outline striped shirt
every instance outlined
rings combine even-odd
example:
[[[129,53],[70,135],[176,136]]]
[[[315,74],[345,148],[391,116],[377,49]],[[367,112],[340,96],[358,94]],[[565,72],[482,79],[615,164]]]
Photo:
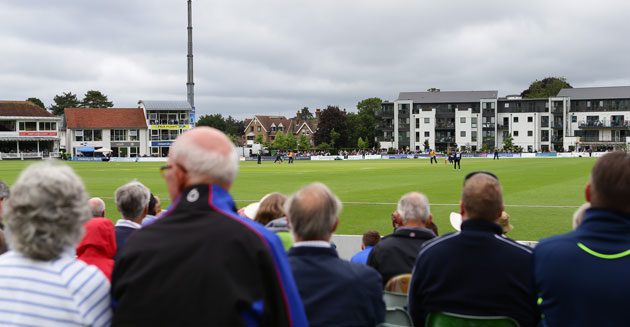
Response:
[[[0,257],[0,325],[5,326],[108,326],[111,322],[110,298],[109,294],[110,284],[104,275],[96,267],[88,265],[70,255],[66,254],[52,261],[42,261],[34,260],[16,252],[10,251]]]

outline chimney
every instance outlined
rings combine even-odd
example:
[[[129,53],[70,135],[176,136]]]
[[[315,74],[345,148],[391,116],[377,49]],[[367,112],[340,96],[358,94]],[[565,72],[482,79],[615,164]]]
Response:
[[[321,110],[322,109],[317,108],[319,109],[316,109],[315,113],[315,117],[318,119],[320,118]]]

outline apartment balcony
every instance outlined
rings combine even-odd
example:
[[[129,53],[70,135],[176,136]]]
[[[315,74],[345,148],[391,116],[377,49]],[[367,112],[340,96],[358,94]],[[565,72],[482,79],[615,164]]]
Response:
[[[455,129],[455,124],[451,122],[447,123],[437,122],[435,127],[436,131],[438,129]]]
[[[494,130],[495,128],[495,123],[488,123],[486,122],[481,124],[483,129],[490,129]]]
[[[626,137],[623,137],[618,136],[614,137],[607,137],[609,138],[601,137],[580,137],[578,141],[582,144],[587,143],[610,144],[617,143],[625,143],[626,141]]]
[[[552,122],[551,125],[552,128],[555,129],[563,129],[563,123],[561,122]]]
[[[509,129],[509,125],[497,124],[497,128],[498,130],[502,130]]]
[[[630,121],[626,120],[627,121],[581,121],[578,125],[580,129],[592,130],[605,129],[617,129],[630,130]]]
[[[563,115],[563,109],[561,108],[553,108],[551,111],[552,114],[557,115]]]
[[[434,141],[437,143],[455,143],[455,138],[453,137],[441,137],[443,138],[438,138]]]

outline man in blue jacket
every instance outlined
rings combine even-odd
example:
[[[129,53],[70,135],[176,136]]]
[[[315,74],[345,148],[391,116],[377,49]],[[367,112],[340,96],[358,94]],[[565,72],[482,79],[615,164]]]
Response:
[[[466,315],[487,316],[507,316],[517,321],[520,326],[535,326],[539,318],[532,278],[532,270],[531,249],[502,236],[502,229],[497,223],[503,211],[502,189],[497,178],[487,173],[475,173],[467,176],[462,193],[460,208],[462,219],[461,232],[453,233],[425,243],[417,256],[409,292],[409,309],[415,326],[423,326],[429,314],[435,312],[447,312]]]
[[[330,239],[338,224],[341,204],[335,195],[322,183],[314,183],[303,188],[286,201],[285,210],[295,242],[289,252],[289,260],[306,313],[310,326],[375,326],[384,321],[385,310],[380,276],[375,270],[367,266],[346,261],[339,258],[335,249],[331,247]]]
[[[540,307],[544,315],[543,323],[550,326],[617,326],[628,325],[630,317],[627,311],[630,286],[628,279],[630,272],[630,155],[623,152],[612,152],[600,158],[592,169],[590,181],[585,188],[586,200],[591,203],[591,208],[587,210],[582,224],[574,231],[561,235],[542,240],[534,251],[535,282],[540,298]]]

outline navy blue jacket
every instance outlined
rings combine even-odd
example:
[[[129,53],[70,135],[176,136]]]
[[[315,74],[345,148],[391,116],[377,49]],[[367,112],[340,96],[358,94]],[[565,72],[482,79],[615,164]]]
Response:
[[[417,255],[425,241],[435,238],[435,234],[430,230],[426,228],[409,228],[401,227],[391,234],[385,237],[375,245],[368,257],[367,264],[375,269],[381,274],[383,285],[385,285],[391,278],[400,274],[410,274]]]
[[[588,209],[581,225],[574,231],[561,235],[542,240],[536,248],[534,254],[535,281],[539,296],[543,299],[540,306],[544,315],[543,324],[551,326],[626,326],[630,323],[630,314],[627,310],[630,297],[630,216],[612,211],[600,209]]]
[[[293,278],[285,251],[278,237],[258,223],[236,214],[233,200],[227,191],[216,185],[197,185],[186,188],[164,217],[138,231],[130,238],[116,261],[112,277],[111,295],[114,309],[113,326],[255,326],[307,326],[307,319]]]
[[[449,234],[426,243],[417,256],[409,292],[409,309],[415,326],[424,326],[426,317],[431,312],[448,312],[471,315],[490,316],[507,316],[516,320],[520,326],[535,326],[539,318],[532,278],[532,249],[501,236],[502,230],[498,224],[480,219],[465,220],[461,226],[461,232]]]
[[[129,236],[131,235],[138,230],[131,227],[123,226],[115,226],[116,251],[117,256],[118,255],[124,247]]]
[[[335,249],[303,246],[304,247],[292,247],[289,252],[289,260],[306,313],[310,326],[374,326],[384,321],[385,309],[380,276],[375,270],[367,266],[348,262],[339,258]]]

